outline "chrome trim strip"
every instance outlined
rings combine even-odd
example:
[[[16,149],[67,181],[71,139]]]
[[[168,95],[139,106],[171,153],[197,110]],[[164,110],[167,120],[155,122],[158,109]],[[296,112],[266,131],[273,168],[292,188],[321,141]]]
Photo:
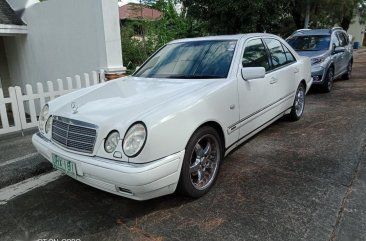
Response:
[[[54,116],[54,119],[61,122],[66,124],[80,127],[89,128],[97,130],[98,128],[98,126],[93,124],[77,120],[67,118],[58,116]]]
[[[93,143],[90,143],[81,141],[68,138],[66,138],[56,133],[52,133],[54,134],[61,138],[66,140],[67,141],[77,142],[80,143],[88,145],[93,145]],[[58,142],[57,139],[56,141]],[[67,147],[69,147],[68,145]]]
[[[50,140],[49,140],[39,132],[36,133],[37,135],[38,136],[43,140],[47,142],[50,142]]]
[[[287,112],[285,111],[287,111],[291,109],[291,107],[289,108],[277,115],[273,118],[268,121],[255,129],[244,136],[240,138],[229,146],[227,147],[225,152],[226,152],[235,145],[237,144],[241,141],[257,131],[267,125],[279,118]]]
[[[64,145],[60,143],[55,140],[56,141],[52,141],[52,143],[56,144],[57,146],[61,147],[65,150],[67,151],[71,150],[75,152],[75,153],[79,153],[92,154],[93,150],[91,151],[84,150],[71,147],[67,146]]]
[[[79,153],[92,154],[94,151],[98,133],[97,134],[98,126],[96,126],[96,125],[80,121],[67,118],[58,116],[54,116],[54,121],[52,125],[52,128],[56,127],[58,129],[66,132],[66,137],[62,136],[57,133],[53,131],[52,131],[51,138],[53,143],[66,150],[69,150],[74,151]],[[88,129],[91,131],[95,131],[95,136],[91,136],[86,134],[70,131],[70,126],[74,126],[82,128]],[[94,139],[92,143],[89,143],[76,140],[73,139],[69,139],[69,134],[71,133],[77,135],[90,137]],[[72,141],[73,142],[91,146],[93,150],[84,149],[80,148],[72,147],[68,145],[68,141]],[[56,139],[52,137],[54,134],[60,138],[65,139],[66,143],[66,144],[62,143]],[[67,129],[62,129],[62,127],[57,126],[56,122],[60,122],[66,125],[67,125]]]
[[[294,96],[295,92],[290,93],[283,97],[282,97],[274,102],[264,107],[245,117],[241,119],[235,123],[229,126],[227,129],[228,134],[230,134],[234,131],[238,129],[247,123],[255,119],[271,110],[276,107],[283,102]],[[258,114],[260,113],[262,113],[251,120],[250,120],[246,122],[245,121]]]

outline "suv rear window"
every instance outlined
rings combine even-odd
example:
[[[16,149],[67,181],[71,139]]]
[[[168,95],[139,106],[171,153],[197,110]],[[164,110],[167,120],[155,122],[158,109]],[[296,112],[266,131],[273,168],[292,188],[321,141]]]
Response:
[[[317,51],[328,50],[330,45],[331,36],[329,35],[306,35],[302,36],[293,36],[287,39],[288,44],[296,51]]]
[[[338,32],[337,35],[339,39],[340,43],[340,47],[341,46],[343,47],[348,45],[348,39],[345,35],[344,33],[340,32]]]

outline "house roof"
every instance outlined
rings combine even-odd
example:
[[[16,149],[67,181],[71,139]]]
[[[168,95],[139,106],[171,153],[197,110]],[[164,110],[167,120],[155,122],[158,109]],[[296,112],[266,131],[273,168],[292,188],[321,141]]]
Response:
[[[119,16],[121,20],[129,19],[132,20],[141,20],[141,19],[154,21],[160,19],[162,16],[162,12],[159,11],[155,9],[144,6],[142,6],[139,4],[131,3],[129,3],[120,7],[119,8]],[[142,14],[141,12],[142,9]]]
[[[23,21],[18,17],[14,11],[10,6],[6,0],[0,0],[0,24],[13,25],[25,25]]]

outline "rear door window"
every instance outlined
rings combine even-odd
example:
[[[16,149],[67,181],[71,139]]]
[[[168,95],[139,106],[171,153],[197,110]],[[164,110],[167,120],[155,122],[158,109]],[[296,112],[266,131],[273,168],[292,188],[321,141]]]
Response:
[[[348,34],[342,32],[342,36],[343,35],[346,42],[346,45],[350,44],[349,43],[349,38]]]
[[[295,58],[288,48],[284,45],[282,45],[285,52],[286,57],[287,61],[287,63],[291,63],[296,62],[296,59]]]
[[[270,57],[272,65],[272,69],[275,69],[287,64],[288,63],[287,60],[286,55],[283,48],[281,42],[275,39],[266,38],[268,39],[264,39],[264,41],[266,44],[268,48],[270,53]]]
[[[340,45],[340,41],[337,35],[338,34],[334,34],[332,40],[333,41],[333,45],[335,45],[337,47],[341,46]]]
[[[340,44],[339,46],[343,47],[347,45],[347,40],[344,36],[342,32],[338,32],[337,35],[339,39]]]

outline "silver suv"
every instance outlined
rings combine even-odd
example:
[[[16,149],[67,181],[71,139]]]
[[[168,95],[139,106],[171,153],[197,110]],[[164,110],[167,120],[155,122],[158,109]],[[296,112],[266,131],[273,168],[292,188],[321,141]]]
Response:
[[[330,92],[333,85],[333,80],[339,77],[346,80],[350,79],[352,70],[353,58],[353,49],[348,35],[341,27],[337,27],[330,29],[301,29],[296,31],[289,37],[285,40],[297,51],[299,55],[308,57],[311,59],[312,69],[313,85],[320,85],[325,92]]]

